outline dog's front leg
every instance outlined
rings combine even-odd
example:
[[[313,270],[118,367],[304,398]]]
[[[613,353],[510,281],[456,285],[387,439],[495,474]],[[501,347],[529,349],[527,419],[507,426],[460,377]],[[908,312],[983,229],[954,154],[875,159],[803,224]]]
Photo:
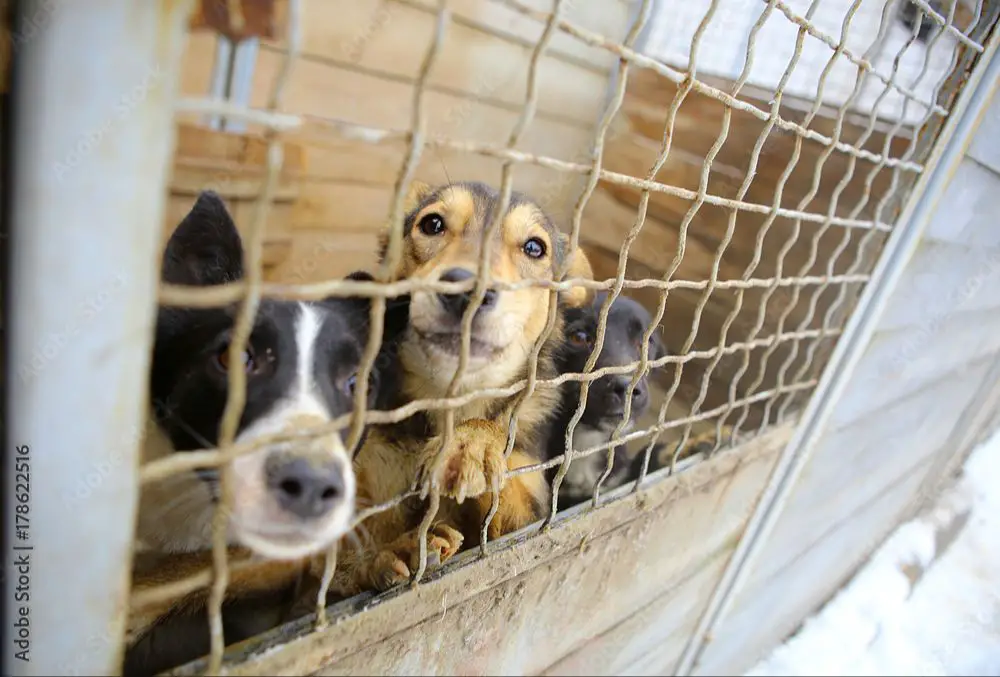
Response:
[[[507,436],[505,432],[496,422],[484,419],[470,419],[456,424],[448,447],[442,450],[443,436],[433,437],[425,447],[420,463],[421,481],[424,494],[435,488],[442,496],[453,499],[460,505],[467,498],[477,497],[488,492],[495,480],[501,488],[505,479],[503,469]]]
[[[461,504],[466,497],[475,499],[477,517],[479,524],[487,517],[492,505],[492,487],[496,484],[500,491],[499,508],[488,528],[488,536],[493,539],[521,528],[535,521],[548,501],[548,488],[542,471],[520,474],[508,480],[506,470],[513,470],[535,464],[537,460],[516,447],[508,459],[503,458],[507,442],[507,433],[497,422],[483,419],[471,419],[457,425],[450,443],[440,456],[442,438],[434,438],[425,449],[422,466],[425,491],[434,487],[443,495]]]
[[[390,543],[351,553],[338,563],[330,590],[340,597],[346,598],[368,590],[383,591],[407,582],[420,565],[420,528],[413,528]],[[432,524],[426,537],[428,562],[435,566],[442,565],[458,552],[463,542],[463,534],[445,523],[439,522]]]

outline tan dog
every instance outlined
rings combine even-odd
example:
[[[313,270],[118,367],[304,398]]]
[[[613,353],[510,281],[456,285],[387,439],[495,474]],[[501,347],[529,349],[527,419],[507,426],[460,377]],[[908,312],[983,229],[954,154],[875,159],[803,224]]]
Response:
[[[491,540],[536,522],[549,502],[549,488],[541,471],[504,479],[505,472],[537,463],[542,454],[540,435],[559,402],[560,389],[540,385],[519,409],[516,444],[505,464],[509,419],[519,395],[476,399],[456,409],[454,434],[442,456],[445,410],[423,411],[397,424],[373,426],[355,461],[359,501],[375,506],[409,491],[416,481],[436,487],[442,498],[428,541],[429,558],[446,561],[464,545],[475,545],[492,503],[492,483],[502,482],[498,511],[487,530]],[[499,202],[498,192],[481,183],[458,183],[436,188],[415,182],[407,198],[401,259],[394,276],[456,283],[477,277],[483,232]],[[488,289],[472,323],[469,359],[456,395],[506,387],[527,378],[531,353],[547,322],[551,290],[538,286],[512,290]],[[462,318],[473,292],[450,294],[420,291],[411,294],[408,317],[396,342],[400,377],[397,407],[417,399],[445,397],[459,363]],[[583,251],[568,252],[568,239],[533,201],[515,192],[495,232],[489,263],[492,281],[512,283],[528,280],[551,280],[572,252],[567,278],[593,278],[591,267]],[[346,596],[368,588],[385,589],[406,580],[419,562],[419,524],[426,511],[426,501],[411,499],[364,521],[373,543],[361,554],[347,554],[338,566],[338,590]],[[538,380],[556,377],[554,354],[563,341],[562,312],[557,312],[556,324],[538,357]],[[586,288],[577,287],[559,295],[559,306],[581,306],[593,296]],[[383,235],[382,258],[386,256],[387,236]]]

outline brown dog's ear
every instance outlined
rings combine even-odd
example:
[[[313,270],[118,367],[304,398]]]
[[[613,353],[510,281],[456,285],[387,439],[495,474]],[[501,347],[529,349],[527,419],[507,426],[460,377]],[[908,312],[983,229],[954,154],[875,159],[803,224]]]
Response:
[[[403,202],[403,208],[404,214],[408,214],[414,210],[433,190],[431,186],[423,182],[414,179],[410,184],[409,188]]]
[[[586,254],[581,247],[577,247],[575,250],[566,254],[569,260],[569,267],[563,279],[579,278],[593,280],[594,275],[592,267]],[[563,292],[563,300],[569,307],[580,307],[590,303],[594,295],[594,290],[586,287],[576,286]],[[564,233],[560,233],[564,243],[568,247],[570,238]]]

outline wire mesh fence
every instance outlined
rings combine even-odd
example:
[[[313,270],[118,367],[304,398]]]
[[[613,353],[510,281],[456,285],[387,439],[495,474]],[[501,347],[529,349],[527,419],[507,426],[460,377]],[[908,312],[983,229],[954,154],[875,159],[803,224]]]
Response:
[[[242,278],[206,289],[164,283],[158,299],[163,306],[194,308],[236,307],[227,361],[240,364],[263,299],[311,302],[350,297],[371,299],[367,338],[353,392],[353,411],[327,423],[237,444],[246,401],[247,373],[231,368],[217,448],[167,456],[141,468],[143,488],[179,474],[218,468],[219,506],[212,521],[212,567],[133,596],[133,613],[209,586],[210,672],[219,673],[225,643],[222,606],[234,568],[227,550],[233,493],[232,461],[261,449],[346,432],[345,445],[357,462],[377,430],[423,416],[436,448],[405,491],[389,497],[369,488],[355,513],[345,543],[374,519],[405,504],[417,506],[414,582],[426,574],[446,501],[440,481],[469,420],[489,411],[503,438],[497,473],[484,472],[474,538],[484,557],[505,531],[491,528],[501,511],[502,489],[533,474],[551,479],[542,503],[524,524],[544,530],[559,518],[563,485],[583,463],[590,463],[588,504],[597,506],[613,485],[624,459],[615,450],[629,444],[636,473],[620,486],[639,492],[650,477],[675,474],[684,458],[703,459],[776,423],[789,423],[822,374],[825,358],[848,317],[914,177],[923,171],[935,127],[950,111],[946,82],[978,55],[997,10],[990,2],[933,4],[911,0],[914,18],[891,61],[882,57],[887,33],[899,33],[899,1],[732,2],[709,0],[699,12],[670,65],[639,45],[652,23],[662,34],[672,3],[642,0],[622,40],[599,34],[569,19],[573,0],[554,0],[547,11],[518,0],[489,2],[538,23],[542,33],[529,47],[523,100],[503,145],[430,133],[426,104],[429,81],[450,26],[468,20],[440,0],[433,5],[404,2],[436,17],[411,93],[409,129],[390,129],[286,109],[286,95],[296,62],[310,57],[304,46],[307,3],[288,0],[285,33],[262,45],[282,57],[264,106],[198,97],[180,98],[176,111],[241,120],[262,133],[266,154],[256,212],[244,231]],[[383,256],[370,279],[335,279],[297,284],[265,280],[262,263],[265,229],[282,170],[285,140],[320,146],[335,138],[376,146],[401,144],[405,149],[387,209]],[[405,273],[417,217],[433,203],[410,200],[421,158],[430,150],[488,157],[500,162],[500,176],[469,261],[474,274],[461,281]],[[453,371],[390,411],[370,407],[369,383],[388,332],[386,317],[401,300],[419,295],[466,295]],[[540,69],[557,34],[614,58],[610,90],[586,156],[570,160],[524,151],[522,142],[538,111]],[[542,274],[496,280],[510,214],[528,199],[544,205],[548,185],[522,196],[513,190],[515,167],[538,166],[583,182],[558,245],[566,254]],[[544,322],[521,349],[522,362],[505,379],[470,378],[476,313],[497,294],[515,294],[537,289]],[[633,215],[624,217],[613,259],[577,276],[588,205],[600,190],[618,191]],[[594,320],[581,369],[555,374],[548,361],[553,340],[566,344],[564,300],[586,289]],[[524,430],[537,427],[538,398],[552,389],[574,384],[565,427],[555,431],[560,452],[525,454]],[[615,346],[608,338],[619,297],[639,297],[647,311],[631,362],[599,367],[600,357]],[[599,439],[577,434],[595,386],[620,376],[622,411]],[[700,72],[727,20],[751,15],[730,82]],[[681,182],[665,180],[685,151],[679,123],[693,106],[711,106],[696,164]],[[629,276],[653,217],[668,225],[677,244],[654,275]],[[648,127],[644,171],[628,172],[620,151],[625,133],[615,127],[623,117],[644,107]],[[370,546],[330,544],[314,599],[318,622],[325,623],[326,600],[349,549]],[[786,59],[770,81],[754,68],[776,21],[794,33],[794,43],[780,45]],[[643,77],[672,92],[653,106],[631,94]],[[866,52],[853,36],[858,16],[880,16]],[[650,423],[636,426],[632,409],[638,389],[650,391]],[[690,250],[702,249],[702,279],[690,279]],[[839,36],[821,29],[820,12],[840,21]],[[901,68],[914,44],[920,46],[920,68]],[[367,39],[364,33],[344,49],[354,62]],[[241,2],[230,2],[229,24],[245,21]],[[375,32],[390,19],[383,7],[364,32]],[[669,325],[669,350],[657,351],[656,338]],[[671,313],[672,298],[689,298],[680,314]],[[732,136],[751,150],[726,150]],[[812,54],[813,68],[803,70],[803,54]],[[478,97],[492,96],[488,77]],[[853,73],[853,87],[844,87],[845,72]],[[671,220],[666,204],[681,205]],[[734,166],[730,184],[719,183]]]

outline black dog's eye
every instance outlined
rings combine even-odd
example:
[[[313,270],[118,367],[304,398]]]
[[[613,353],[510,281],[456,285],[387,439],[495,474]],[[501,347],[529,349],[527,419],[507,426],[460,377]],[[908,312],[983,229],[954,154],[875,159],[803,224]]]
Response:
[[[244,370],[248,373],[255,373],[258,369],[258,363],[252,350],[249,346],[242,352],[242,358]],[[227,372],[229,368],[229,345],[227,344],[218,351],[215,356],[215,362],[218,368],[224,372]]]
[[[524,243],[523,248],[524,253],[531,258],[538,259],[542,258],[546,252],[545,244],[538,238],[530,238]]]
[[[441,234],[445,229],[444,221],[440,215],[432,213],[425,216],[420,220],[418,227],[423,234],[430,236],[435,236]]]
[[[580,330],[570,333],[569,338],[570,342],[578,346],[589,346],[590,342],[590,338],[589,333],[583,330]]]
[[[344,384],[344,388],[348,395],[353,397],[355,393],[356,389],[357,381],[357,375],[353,374],[347,379]]]

